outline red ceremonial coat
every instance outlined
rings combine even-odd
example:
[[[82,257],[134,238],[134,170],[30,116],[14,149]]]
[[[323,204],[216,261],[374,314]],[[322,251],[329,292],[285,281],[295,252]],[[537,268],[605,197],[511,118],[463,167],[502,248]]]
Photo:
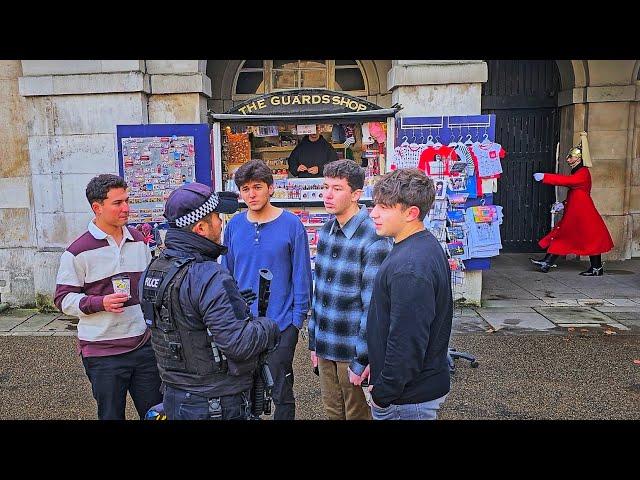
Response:
[[[549,174],[545,173],[542,181],[544,184],[569,187],[563,216],[559,223],[544,237],[539,241],[539,245],[551,254],[560,255],[574,254],[582,256],[596,255],[607,252],[613,248],[614,244],[605,223],[596,208],[590,195],[592,182],[589,169],[583,166],[574,173],[569,175]]]

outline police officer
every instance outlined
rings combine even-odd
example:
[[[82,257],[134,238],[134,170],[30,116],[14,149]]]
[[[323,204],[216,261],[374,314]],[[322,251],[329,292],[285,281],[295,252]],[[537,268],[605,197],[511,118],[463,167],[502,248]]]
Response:
[[[250,390],[259,355],[274,346],[278,342],[279,330],[276,323],[266,318],[252,316],[234,280],[226,269],[216,262],[217,257],[225,253],[227,248],[221,245],[221,220],[218,213],[234,213],[238,207],[237,196],[231,192],[214,193],[205,184],[189,183],[174,191],[167,200],[164,215],[170,224],[165,239],[165,250],[149,266],[142,275],[140,285],[143,312],[152,332],[152,342],[164,388],[163,407],[169,420],[230,419],[248,419],[250,415]]]

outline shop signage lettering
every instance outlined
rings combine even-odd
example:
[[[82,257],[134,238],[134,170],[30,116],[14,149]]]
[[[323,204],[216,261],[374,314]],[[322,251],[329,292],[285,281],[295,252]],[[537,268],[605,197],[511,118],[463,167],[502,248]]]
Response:
[[[351,98],[339,95],[297,95],[283,95],[273,96],[268,99],[260,99],[238,108],[239,112],[246,115],[254,113],[259,110],[267,108],[268,104],[275,106],[284,105],[282,106],[295,105],[331,105],[342,106],[354,111],[366,111],[368,106]]]
[[[357,97],[329,90],[317,89],[292,90],[270,94],[246,101],[236,106],[228,112],[244,115],[267,115],[288,113],[293,114],[308,113],[316,114],[331,113],[373,111],[380,109],[377,105]]]

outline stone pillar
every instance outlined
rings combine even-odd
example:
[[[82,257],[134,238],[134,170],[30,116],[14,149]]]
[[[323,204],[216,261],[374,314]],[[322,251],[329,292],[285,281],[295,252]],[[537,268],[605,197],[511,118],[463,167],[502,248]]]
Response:
[[[22,73],[20,60],[1,60],[0,65],[0,143],[2,147],[0,153],[0,303],[18,304],[28,302],[33,303],[33,267],[30,260],[35,249],[35,240],[34,215],[32,207],[31,175],[29,165],[26,113],[26,100],[18,93],[18,79]]]
[[[19,92],[26,104],[26,119],[31,179],[29,187],[32,192],[32,211],[35,220],[34,251],[28,262],[33,266],[33,291],[17,299],[17,303],[33,303],[34,297],[41,304],[51,305],[59,259],[64,248],[84,231],[93,215],[85,197],[85,186],[91,178],[100,173],[117,173],[116,124],[148,124],[147,97],[151,89],[143,60],[100,60],[46,61],[24,60],[22,64],[22,75],[19,79]]]
[[[640,81],[636,81],[636,90],[635,101],[632,107],[633,111],[632,117],[634,118],[632,134],[632,170],[631,175],[630,210],[632,228],[631,239],[631,255],[634,257],[640,256]]]
[[[151,93],[149,97],[149,123],[207,123],[207,98],[211,97],[211,81],[206,74],[206,61],[198,60],[146,60],[147,71],[150,75]]]
[[[388,75],[388,87],[392,94],[392,104],[399,103],[404,107],[397,115],[400,116],[477,115],[481,113],[481,97],[482,83],[487,82],[488,74],[486,62],[479,60],[394,60]],[[481,305],[482,271],[467,271],[465,278],[465,283],[462,289],[456,289],[453,300],[460,300],[467,304]]]

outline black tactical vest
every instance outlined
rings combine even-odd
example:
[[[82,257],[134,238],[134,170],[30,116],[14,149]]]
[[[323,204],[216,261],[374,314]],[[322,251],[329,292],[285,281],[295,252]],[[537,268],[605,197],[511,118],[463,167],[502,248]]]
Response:
[[[170,259],[161,254],[158,258],[154,259],[143,276],[143,286],[141,304],[145,319],[150,326],[152,334],[152,344],[156,357],[161,378],[165,383],[185,386],[194,385],[213,384],[227,373],[227,364],[226,359],[216,346],[205,324],[201,321],[188,323],[179,302],[179,294],[180,286],[191,265],[192,259]]]

